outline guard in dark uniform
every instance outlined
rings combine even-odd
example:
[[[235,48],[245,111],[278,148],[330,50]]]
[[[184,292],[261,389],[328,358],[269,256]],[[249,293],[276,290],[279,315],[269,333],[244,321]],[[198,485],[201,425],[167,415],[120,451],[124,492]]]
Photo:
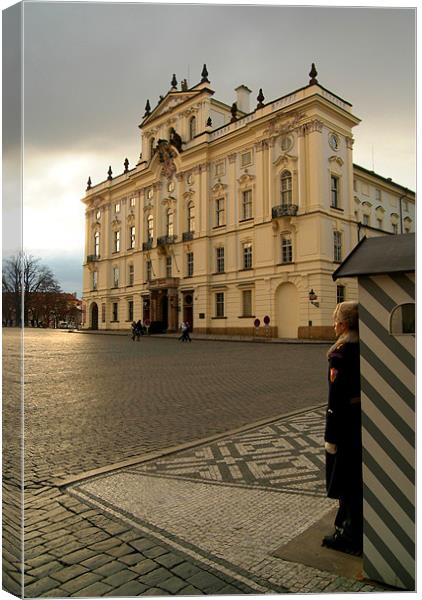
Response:
[[[358,327],[358,305],[354,302],[345,302],[338,305],[334,315],[337,340],[328,353],[329,371],[329,388],[325,435],[326,463],[326,481],[327,497],[339,499],[339,507],[335,521],[335,532],[331,535],[324,537],[322,545],[338,550],[358,555],[362,553],[363,525],[362,443],[361,434],[360,371],[360,357]]]

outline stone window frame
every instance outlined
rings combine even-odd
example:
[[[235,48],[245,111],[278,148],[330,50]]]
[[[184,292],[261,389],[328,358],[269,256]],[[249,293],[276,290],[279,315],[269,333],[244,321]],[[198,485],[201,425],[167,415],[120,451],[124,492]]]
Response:
[[[215,292],[215,318],[225,318],[225,292],[223,291],[219,291]]]
[[[334,259],[333,257],[334,262],[342,262],[343,250],[343,232],[337,229],[333,229],[333,253]]]
[[[281,265],[290,264],[294,263],[293,252],[293,234],[289,231],[285,231],[280,233],[280,237]],[[290,257],[290,260],[287,259]]]
[[[187,277],[193,277],[194,273],[194,252],[190,251],[186,253],[186,267]]]
[[[225,271],[225,249],[224,245],[220,245],[215,247],[216,269],[216,273],[224,273]]]
[[[118,288],[120,283],[120,269],[118,265],[113,265],[112,268],[112,287],[114,288]],[[117,278],[116,276],[117,274]]]
[[[253,303],[254,299],[253,294],[254,291],[252,287],[251,288],[241,289],[241,297],[242,317],[252,317],[254,316],[253,311]],[[245,310],[245,299],[244,294],[249,292],[250,296],[250,308],[249,312]]]
[[[253,269],[253,243],[250,239],[242,241],[242,270],[249,270]]]
[[[134,284],[134,263],[130,262],[128,265],[128,286],[133,286]]]

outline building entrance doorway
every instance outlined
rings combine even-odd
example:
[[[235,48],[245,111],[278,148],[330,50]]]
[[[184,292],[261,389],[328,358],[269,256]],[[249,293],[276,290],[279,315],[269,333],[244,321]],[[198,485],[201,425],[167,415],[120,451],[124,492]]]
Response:
[[[278,331],[278,337],[285,338],[295,339],[298,337],[299,315],[299,305],[298,292],[296,286],[289,282],[287,282],[280,285],[276,291],[275,302]]]
[[[168,330],[168,301],[167,290],[165,290],[163,296],[162,294],[161,303],[161,316],[162,326],[164,330]]]
[[[97,330],[98,328],[98,305],[94,302],[91,306],[91,329]]]
[[[193,292],[183,292],[183,321],[188,322],[190,326],[190,330],[193,331],[194,324],[193,321],[194,312],[193,311]]]

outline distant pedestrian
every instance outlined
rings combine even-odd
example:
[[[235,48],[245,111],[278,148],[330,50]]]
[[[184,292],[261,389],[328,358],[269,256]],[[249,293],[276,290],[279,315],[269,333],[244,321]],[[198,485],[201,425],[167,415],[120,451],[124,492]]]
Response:
[[[181,324],[180,329],[181,327],[181,334],[178,339],[183,342],[186,341],[187,341],[188,329],[187,324],[184,320]]]
[[[186,321],[185,324],[185,337],[186,341],[192,342],[189,332],[190,332],[190,326],[189,322]]]
[[[135,341],[136,335],[136,329],[137,325],[135,321],[133,321],[131,325],[131,333],[132,341]]]
[[[139,336],[143,335],[144,331],[143,330],[143,326],[141,320],[139,319],[136,324],[137,330],[139,332],[138,336]]]
[[[326,488],[328,497],[338,499],[339,505],[334,525],[335,529],[334,533],[323,538],[322,545],[343,552],[360,555],[362,551],[363,539],[363,497],[360,381],[360,358],[358,324],[358,303],[349,301],[338,304],[334,313],[334,327],[337,340],[328,352],[329,370],[329,390],[325,434],[326,468]]]

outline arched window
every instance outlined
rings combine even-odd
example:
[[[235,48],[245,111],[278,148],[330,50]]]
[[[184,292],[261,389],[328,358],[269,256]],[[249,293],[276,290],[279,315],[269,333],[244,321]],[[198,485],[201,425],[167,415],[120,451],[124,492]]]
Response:
[[[284,207],[290,206],[292,203],[292,176],[290,171],[284,170],[281,174],[281,205]]]
[[[174,212],[172,209],[168,209],[167,212],[167,236],[173,236],[174,234]]]
[[[154,236],[154,220],[152,215],[150,214],[147,218],[147,234],[148,240],[152,240]]]
[[[191,141],[195,136],[196,134],[196,117],[194,116],[190,118],[189,125],[189,137]]]
[[[415,303],[406,303],[398,306],[392,311],[390,319],[390,333],[394,335],[409,334],[415,334]]]
[[[191,201],[188,205],[187,211],[188,231],[190,232],[194,232],[195,230],[195,224],[194,209],[194,205]]]

